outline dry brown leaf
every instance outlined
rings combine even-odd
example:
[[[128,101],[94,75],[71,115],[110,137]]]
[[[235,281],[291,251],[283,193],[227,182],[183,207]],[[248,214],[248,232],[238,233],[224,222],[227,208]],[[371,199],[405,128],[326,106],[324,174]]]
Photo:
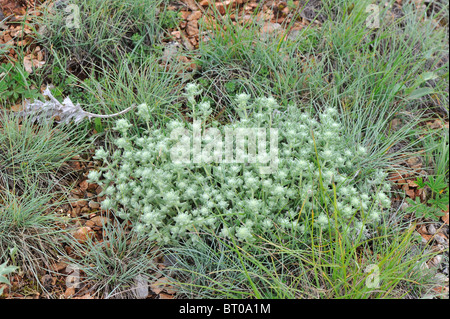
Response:
[[[191,13],[187,18],[188,21],[196,20],[196,21],[200,19],[202,15],[202,12],[200,11],[195,11]]]
[[[90,239],[92,239],[95,233],[94,232],[90,227],[80,227],[73,235],[73,237],[78,240],[79,243],[83,243]]]
[[[427,226],[422,225],[424,226],[421,226],[418,230],[418,232],[422,235],[428,235],[428,231],[426,227]]]
[[[93,218],[89,221],[92,221],[96,226],[101,227],[102,227],[109,222],[109,219],[107,217],[97,216]]]
[[[181,11],[181,16],[182,20],[186,20],[192,13],[189,11]]]
[[[427,122],[427,126],[432,129],[441,129],[443,127],[442,122],[438,119],[437,119],[433,122]]]
[[[45,61],[39,61],[39,60],[32,57],[32,55],[27,55],[26,57],[25,55],[23,62],[25,71],[29,73],[32,73],[33,71],[33,67],[36,68],[42,68],[45,63]]]
[[[75,299],[94,299],[89,293],[83,296],[79,297],[72,298]]]
[[[199,34],[199,32],[197,20],[191,20],[193,21],[189,21],[186,27],[186,31],[189,36],[195,36]]]
[[[68,287],[65,292],[64,295],[67,299],[68,298],[74,295],[75,293],[75,288],[73,287]]]
[[[82,181],[78,184],[80,188],[83,192],[87,190],[88,186],[88,184],[89,184],[87,180],[84,180]]]
[[[444,286],[439,286],[441,287],[437,287],[433,288],[433,292],[434,290],[435,292],[440,294],[447,293],[449,292],[449,288]]]
[[[422,166],[422,160],[419,156],[411,158],[407,160],[406,159],[406,163],[412,168],[421,168]]]
[[[427,242],[429,242],[433,237],[433,235],[421,234],[422,238]]]
[[[165,277],[163,277],[150,284],[150,289],[156,294],[160,294],[165,288],[169,283],[168,279]]]
[[[389,175],[389,180],[394,183],[396,183],[405,184],[406,182],[402,176],[399,172],[394,172]]]
[[[52,265],[52,269],[57,272],[60,272],[66,269],[67,265],[67,263],[63,262],[60,262],[56,263]]]
[[[441,217],[442,221],[446,224],[449,225],[449,212],[447,211],[444,216]]]
[[[407,180],[408,186],[412,188],[417,188],[418,186],[415,182],[411,180]]]
[[[159,295],[159,299],[172,299],[175,297],[172,295],[164,293],[160,293]]]
[[[415,191],[413,189],[409,189],[407,190],[406,191],[406,195],[412,199],[415,200],[416,194],[415,196]]]
[[[16,104],[12,106],[11,106],[10,110],[14,111],[15,112],[19,112],[23,110],[23,108],[24,108],[22,103],[17,103],[19,104]]]
[[[189,8],[189,9],[193,11],[198,10],[198,7],[195,1],[193,0],[183,0],[184,4],[185,2]]]

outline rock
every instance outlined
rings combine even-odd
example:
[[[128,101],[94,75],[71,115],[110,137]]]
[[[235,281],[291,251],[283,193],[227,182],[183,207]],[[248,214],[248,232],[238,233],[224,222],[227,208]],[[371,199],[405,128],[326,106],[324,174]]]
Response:
[[[436,274],[434,278],[435,278],[436,283],[440,284],[444,284],[447,278],[444,274],[440,273]]]
[[[302,31],[298,30],[294,30],[290,32],[288,36],[288,39],[292,41],[296,41],[300,36],[300,32]]]
[[[447,265],[442,271],[442,273],[448,277],[449,275],[449,268]]]
[[[186,31],[189,36],[195,36],[199,34],[199,32],[197,20],[191,20],[193,21],[189,21],[186,28]]]
[[[440,233],[438,234],[433,238],[438,242],[438,243],[445,246],[446,244],[447,246],[447,241],[445,237],[446,236]]]
[[[162,57],[162,61],[165,63],[169,63],[178,53],[179,43],[174,41],[167,44],[164,49]]]
[[[428,227],[428,232],[431,236],[432,235],[436,234],[436,229],[433,224],[430,224]]]
[[[442,260],[442,255],[438,255],[434,257],[430,262],[430,266],[432,267],[439,268],[440,265]]]
[[[268,34],[272,33],[277,30],[279,30],[281,28],[281,24],[277,23],[272,23],[268,22],[263,26],[262,31],[263,34]]]
[[[144,299],[148,297],[149,293],[149,289],[148,278],[139,274],[139,275],[136,276],[135,281],[135,285],[132,289],[137,299]]]

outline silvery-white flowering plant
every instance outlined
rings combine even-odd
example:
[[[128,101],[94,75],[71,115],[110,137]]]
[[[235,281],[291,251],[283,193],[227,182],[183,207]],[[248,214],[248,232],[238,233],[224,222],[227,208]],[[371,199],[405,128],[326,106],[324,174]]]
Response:
[[[150,128],[140,137],[130,135],[130,123],[124,119],[117,120],[115,128],[121,135],[114,141],[118,149],[111,155],[102,148],[96,150],[96,158],[107,164],[104,168],[89,173],[89,181],[100,183],[107,198],[101,203],[104,210],[113,210],[120,218],[132,221],[136,231],[148,234],[149,238],[163,244],[175,244],[182,240],[197,242],[200,233],[212,231],[226,238],[233,237],[241,242],[254,241],[257,236],[280,230],[301,233],[336,230],[350,232],[352,236],[368,236],[371,227],[379,222],[391,206],[387,193],[390,189],[385,173],[380,170],[368,172],[357,166],[359,159],[368,155],[368,150],[364,147],[347,142],[342,135],[343,128],[338,119],[338,112],[333,108],[328,108],[316,116],[303,112],[293,105],[283,109],[273,98],[258,98],[251,102],[249,95],[241,94],[236,97],[236,120],[223,127],[210,118],[212,111],[208,102],[196,103],[196,96],[202,93],[196,84],[188,84],[186,91],[192,118],[201,120],[203,130],[214,127],[221,131],[240,128],[276,128],[278,132],[278,146],[277,169],[271,174],[260,174],[261,163],[255,162],[234,163],[195,161],[175,163],[171,157],[171,149],[180,142],[190,146],[193,140],[187,136],[175,140],[170,132],[178,128],[193,133],[193,123],[175,120],[162,128]],[[138,107],[137,115],[150,123],[151,109],[143,104]],[[212,143],[205,138],[203,144]]]

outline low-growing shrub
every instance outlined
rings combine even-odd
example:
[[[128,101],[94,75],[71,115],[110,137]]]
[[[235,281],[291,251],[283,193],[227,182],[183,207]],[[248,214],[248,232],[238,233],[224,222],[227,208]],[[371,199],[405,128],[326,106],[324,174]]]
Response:
[[[188,123],[173,121],[164,128],[149,128],[141,137],[129,135],[131,125],[124,119],[118,120],[115,128],[121,135],[114,141],[118,148],[111,156],[103,149],[96,150],[96,158],[104,160],[107,165],[99,171],[91,171],[88,178],[93,182],[99,182],[103,188],[106,198],[102,203],[102,209],[113,209],[121,219],[129,219],[135,223],[135,230],[162,244],[177,244],[181,239],[196,243],[201,232],[212,231],[226,238],[234,237],[243,242],[253,242],[256,238],[255,234],[270,233],[275,226],[307,232],[312,228],[331,232],[336,224],[340,231],[351,232],[353,236],[370,236],[370,229],[363,225],[367,223],[376,224],[390,207],[390,200],[386,193],[391,189],[382,170],[367,171],[357,166],[358,158],[367,156],[370,150],[358,145],[349,145],[341,136],[342,129],[336,109],[330,108],[315,117],[292,105],[283,110],[273,98],[257,98],[250,104],[250,96],[243,94],[236,97],[236,108],[239,119],[224,127],[209,119],[211,108],[207,102],[196,103],[195,96],[201,93],[197,85],[191,84],[187,86],[187,96],[192,112],[190,116],[195,119],[201,119],[201,127],[206,130],[203,134],[202,143],[203,151],[196,164],[195,143],[191,149],[191,137],[199,134],[198,122]],[[260,170],[268,160],[267,148],[261,147],[258,156],[260,163],[251,160],[247,149],[253,146],[249,141],[244,148],[237,148],[233,155],[242,155],[244,163],[212,163],[213,158],[220,162],[220,148],[233,146],[233,141],[225,139],[225,144],[213,134],[231,130],[235,132],[247,127],[257,133],[259,143],[267,138],[266,132],[253,129],[270,128],[271,139],[276,138],[275,145],[271,145],[271,155],[277,155],[270,161],[278,168],[270,174],[260,174]],[[145,105],[139,105],[137,115],[150,120],[150,109]],[[178,160],[180,147],[188,152],[188,163]],[[180,138],[174,131],[188,134]]]

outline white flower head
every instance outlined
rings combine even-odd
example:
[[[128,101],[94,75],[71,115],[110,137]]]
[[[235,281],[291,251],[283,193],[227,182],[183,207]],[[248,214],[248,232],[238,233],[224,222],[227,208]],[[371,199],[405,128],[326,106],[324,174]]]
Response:
[[[123,134],[125,134],[131,126],[127,119],[126,119],[123,118],[116,121],[116,127],[115,125],[114,129],[122,133]]]

